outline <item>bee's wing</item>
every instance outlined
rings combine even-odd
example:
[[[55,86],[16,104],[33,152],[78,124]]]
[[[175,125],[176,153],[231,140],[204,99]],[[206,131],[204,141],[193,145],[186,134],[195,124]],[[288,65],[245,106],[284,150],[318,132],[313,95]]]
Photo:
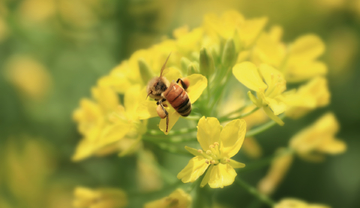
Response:
[[[165,62],[161,69],[160,77],[162,77],[163,72],[164,68],[165,70],[166,64],[171,54],[171,51]]]

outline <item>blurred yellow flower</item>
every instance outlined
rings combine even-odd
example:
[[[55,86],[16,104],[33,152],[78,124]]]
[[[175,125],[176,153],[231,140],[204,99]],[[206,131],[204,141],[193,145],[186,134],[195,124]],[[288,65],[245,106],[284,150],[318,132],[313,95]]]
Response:
[[[168,196],[158,200],[147,203],[144,206],[144,208],[189,208],[191,205],[192,199],[190,195],[182,190],[183,189],[177,189]]]
[[[272,120],[276,121],[280,125],[284,125],[283,121],[276,116],[282,113],[286,110],[287,106],[284,102],[283,92],[286,90],[286,82],[283,76],[279,71],[274,68],[270,66],[262,63],[258,69],[256,65],[250,62],[242,62],[244,63],[236,64],[233,68],[233,73],[237,80],[243,84],[248,88],[256,92],[257,96],[256,98],[250,91],[248,93],[249,97],[254,104],[259,108],[263,108],[266,113]],[[264,80],[266,83],[265,85]]]
[[[55,0],[25,0],[23,1],[22,1],[19,7],[19,12],[20,16],[22,19],[23,23],[39,23],[43,22],[48,19],[52,16],[55,15],[56,9],[56,4]]]
[[[185,78],[187,78],[190,84],[186,91],[189,97],[191,104],[193,104],[201,95],[204,90],[207,86],[207,79],[203,75],[197,74],[193,74]],[[146,119],[158,116],[156,108],[157,108],[156,102],[151,100],[144,100],[143,104],[139,106],[138,111],[137,110],[140,119]],[[166,132],[166,119],[161,119],[159,126],[160,130],[167,134],[172,128],[180,117],[180,115],[174,108],[170,107],[171,105],[166,102],[163,102],[169,106],[165,108],[168,113],[169,124],[168,128],[168,132]],[[180,71],[173,68],[169,68],[165,70],[163,76],[167,78],[167,80],[175,81],[179,78],[181,78],[181,74]]]
[[[104,188],[93,190],[88,188],[82,187],[77,187],[74,192],[75,199],[73,203],[74,208],[122,208],[127,206],[128,202],[127,196],[125,192],[124,191],[120,189],[108,188]]]
[[[2,151],[4,159],[4,162],[0,164],[0,169],[3,173],[3,176],[7,179],[1,182],[7,185],[9,191],[15,200],[19,202],[19,206],[33,208],[43,207],[45,202],[43,198],[46,193],[47,182],[55,167],[54,159],[49,145],[38,139],[27,135],[22,136],[14,137],[10,137],[5,147]]]
[[[274,208],[330,208],[329,206],[318,204],[309,204],[303,201],[296,199],[290,198],[286,198],[284,199],[283,199],[274,206]]]
[[[323,107],[329,104],[330,100],[330,93],[328,87],[327,80],[323,77],[319,76],[314,78],[305,84],[300,87],[295,93],[289,94],[285,97],[285,102],[290,106],[284,113],[289,117],[294,118],[298,118],[304,115],[310,111],[314,109],[319,107]]]
[[[114,144],[120,140],[127,137],[133,138],[137,141],[125,151],[122,154],[128,153],[140,140],[142,135],[146,130],[146,121],[139,121],[137,111],[137,109],[145,93],[140,90],[140,86],[132,86],[134,87],[127,90],[124,97],[124,106],[120,105],[118,97],[115,91],[108,87],[96,87],[92,89],[93,96],[97,102],[95,102],[85,99],[82,100],[80,104],[80,108],[74,111],[74,120],[78,122],[78,127],[79,131],[84,137],[77,147],[76,152],[72,159],[76,161],[81,160],[99,151],[106,146]]]
[[[48,94],[50,90],[52,80],[50,75],[44,65],[35,60],[30,57],[24,56],[15,56],[11,57],[6,66],[7,69],[6,74],[10,82],[16,87],[20,94],[26,98],[31,100],[40,101],[44,99]]]
[[[156,166],[157,161],[156,160],[155,155],[150,151],[148,150],[138,151],[137,170],[137,179],[140,191],[150,191],[159,190],[162,186],[163,185],[160,171],[159,170]]]
[[[259,38],[255,45],[252,60],[256,63],[265,63],[270,65],[282,72],[287,82],[299,82],[308,80],[317,76],[324,75],[327,73],[327,67],[323,62],[316,60],[325,52],[325,46],[321,39],[318,36],[311,34],[304,35],[295,40],[293,43],[288,46],[281,42],[282,30],[279,26],[275,26],[267,33],[263,33]]]
[[[324,53],[325,49],[325,45],[322,41],[318,36],[311,34],[307,34],[309,35],[304,35],[295,40],[290,46],[289,53],[286,63],[283,69],[281,69],[284,73],[285,77],[288,82],[298,82],[307,80],[320,75],[326,75],[327,71],[327,66],[323,62],[315,60]]]
[[[268,171],[265,177],[261,179],[258,183],[258,190],[262,193],[267,195],[271,195],[279,185],[285,176],[292,163],[293,159],[293,155],[289,152],[284,152],[289,150],[281,149],[280,149],[276,151],[278,152],[276,153],[280,155],[274,158]]]
[[[200,185],[202,188],[208,183],[211,188],[222,188],[225,186],[231,185],[234,181],[237,174],[233,168],[241,168],[246,166],[244,164],[231,159],[230,158],[237,154],[243,143],[246,130],[246,124],[244,120],[238,119],[232,121],[223,128],[220,124],[217,118],[211,117],[207,118],[203,117],[199,121],[198,126],[197,139],[203,149],[198,150],[189,147],[185,147],[189,152],[195,156],[194,158],[190,160],[187,166],[177,175],[178,179],[181,179],[183,183],[193,182],[199,178],[203,174],[207,171]]]
[[[238,12],[233,10],[225,12],[220,18],[215,14],[209,14],[205,15],[204,20],[203,26],[205,31],[211,36],[217,37],[218,36],[225,40],[234,38],[240,40],[240,47],[246,49],[250,47],[258,37],[261,32],[265,26],[267,22],[267,18],[263,17],[254,19],[247,20]]]
[[[289,146],[298,153],[301,158],[311,161],[322,161],[324,158],[324,154],[331,154],[333,155],[343,153],[346,149],[346,143],[342,141],[335,138],[335,134],[339,131],[339,125],[333,113],[328,113],[324,115],[313,124],[305,129],[301,131],[291,138]]]

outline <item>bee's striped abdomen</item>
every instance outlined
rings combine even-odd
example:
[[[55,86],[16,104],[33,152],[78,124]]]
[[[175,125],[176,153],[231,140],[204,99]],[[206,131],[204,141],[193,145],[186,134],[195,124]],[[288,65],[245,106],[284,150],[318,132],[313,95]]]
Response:
[[[188,96],[186,91],[177,84],[175,83],[171,83],[167,90],[164,92],[164,96],[166,99],[172,106],[180,115],[185,117],[189,115],[191,112],[191,103]]]

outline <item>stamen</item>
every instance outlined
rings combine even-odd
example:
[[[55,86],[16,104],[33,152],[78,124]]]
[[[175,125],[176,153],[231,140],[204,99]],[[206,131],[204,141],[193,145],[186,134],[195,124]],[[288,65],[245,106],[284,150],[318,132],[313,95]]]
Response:
[[[207,150],[206,153],[207,155],[211,155],[211,150]]]
[[[208,159],[206,159],[205,162],[207,164],[209,164],[210,163]]]
[[[203,150],[199,149],[197,150],[201,155],[203,152]]]
[[[215,160],[211,160],[210,163],[212,164],[216,164],[216,161]]]
[[[216,146],[219,146],[219,143],[218,142],[214,142],[215,147]]]

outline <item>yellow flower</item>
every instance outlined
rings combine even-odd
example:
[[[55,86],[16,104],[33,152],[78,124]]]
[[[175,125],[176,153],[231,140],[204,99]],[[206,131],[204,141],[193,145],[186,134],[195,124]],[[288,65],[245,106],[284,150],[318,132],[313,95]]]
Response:
[[[38,138],[34,138],[30,136],[24,135],[25,136],[14,137],[10,137],[6,145],[2,146],[2,159],[0,163],[0,169],[3,179],[2,183],[8,187],[9,194],[11,194],[13,199],[17,202],[19,207],[27,207],[32,208],[43,207],[43,200],[41,200],[46,193],[49,180],[49,178],[53,172],[55,167],[55,162],[52,154],[52,149],[48,144],[44,143]]]
[[[262,193],[268,195],[272,194],[281,182],[286,174],[292,163],[293,159],[293,155],[289,153],[285,153],[286,150],[282,149],[277,150],[277,154],[282,154],[274,159],[273,160],[266,176],[259,181],[258,186],[258,190]]]
[[[191,85],[186,90],[190,100],[192,105],[201,95],[204,90],[207,86],[207,79],[203,76],[199,74],[193,74],[187,77]],[[157,108],[156,101],[150,100],[151,99],[145,100],[147,94],[144,94],[144,101],[139,107],[137,112],[141,120],[142,119],[147,119],[152,117],[156,117],[158,116],[156,108]],[[169,107],[165,107],[168,113],[169,124],[168,128],[168,132],[166,132],[166,119],[161,119],[159,126],[160,130],[166,134],[170,131],[177,121],[181,115],[173,108],[169,106],[171,106],[166,100],[165,104]],[[165,70],[163,75],[167,80],[171,81],[175,81],[182,76],[181,75],[180,71],[174,68],[169,68]]]
[[[208,183],[211,188],[222,188],[225,186],[231,185],[234,181],[237,174],[233,168],[241,168],[246,166],[244,164],[231,159],[230,158],[237,154],[243,143],[246,130],[246,124],[244,120],[238,119],[232,121],[223,128],[217,119],[213,117],[206,118],[202,117],[199,121],[198,126],[197,139],[201,146],[202,150],[198,150],[189,147],[185,147],[189,152],[195,156],[194,158],[190,160],[188,164],[177,176],[183,183],[193,182],[199,178],[203,174],[207,171],[202,181],[200,186],[203,187]]]
[[[295,40],[295,41],[290,47],[289,56],[287,60],[283,70],[285,77],[288,82],[297,82],[304,81],[317,76],[324,75],[327,73],[327,69],[326,65],[322,62],[316,60],[319,56],[323,54],[325,50],[325,46],[321,39],[317,36],[312,34],[307,34],[309,35],[304,35]]]
[[[343,141],[339,140],[334,137],[339,129],[339,125],[335,117],[332,113],[327,113],[319,119],[313,124],[309,127],[301,131],[291,138],[290,143],[290,147],[296,151],[301,158],[311,161],[320,161],[324,159],[324,154],[338,154],[343,153],[346,149],[346,145]]]
[[[262,63],[258,69],[256,65],[250,62],[242,62],[244,63],[236,64],[233,68],[233,73],[236,78],[243,84],[248,88],[256,92],[257,96],[256,98],[249,90],[248,94],[252,102],[259,108],[263,108],[266,113],[269,117],[275,121],[280,125],[284,124],[282,120],[276,116],[286,111],[287,105],[283,102],[284,98],[282,93],[286,90],[286,82],[283,76],[279,71],[274,68],[270,66]]]
[[[263,29],[267,22],[267,18],[264,17],[255,19],[247,20],[239,13],[236,11],[226,11],[220,18],[215,14],[208,14],[205,16],[203,26],[205,30],[209,35],[214,37],[219,36],[223,39],[227,40],[232,38],[240,40],[240,46],[243,48],[249,48],[254,42],[258,37],[258,36]]]
[[[97,102],[95,102],[85,99],[84,98],[80,104],[80,108],[74,112],[74,118],[78,123],[79,131],[84,137],[77,147],[76,152],[72,159],[76,161],[81,160],[99,151],[109,145],[115,144],[115,143],[124,138],[133,138],[137,141],[127,150],[130,151],[140,140],[142,135],[146,130],[147,121],[140,121],[136,111],[142,99],[142,93],[139,86],[132,86],[134,87],[127,90],[124,97],[124,106],[121,106],[118,99],[118,96],[115,91],[108,87],[99,87],[93,88],[92,92],[93,96]],[[128,152],[126,151],[121,153],[124,154]]]
[[[163,185],[160,171],[156,165],[157,161],[155,155],[150,151],[148,150],[138,151],[137,169],[137,173],[136,175],[139,187],[140,190],[144,192],[152,191],[156,190],[160,190],[162,186]]]
[[[229,115],[229,118],[234,118],[241,115],[241,114],[245,114],[254,109],[254,106],[250,106],[246,107],[243,111],[237,112],[236,111],[246,104],[246,100],[244,99],[246,95],[243,91],[240,91],[236,89],[229,93],[228,98],[224,100],[218,108],[219,112],[218,113],[220,117],[228,114],[232,112],[236,112]],[[255,138],[245,138],[242,148],[245,154],[251,158],[260,158],[262,154],[262,149],[258,142],[257,142]],[[263,123],[268,120],[268,118],[264,111],[257,111],[243,118],[246,121],[247,131],[251,129],[252,127]]]
[[[276,26],[271,29],[268,33],[263,33],[259,38],[254,49],[252,60],[256,63],[266,63],[276,68],[282,72],[287,82],[298,82],[307,80],[317,76],[324,75],[328,72],[325,63],[315,60],[325,52],[325,45],[318,36],[311,34],[304,35],[295,40],[293,43],[288,46],[281,42],[282,30],[280,27]]]
[[[73,202],[73,206],[76,208],[119,208],[126,207],[128,203],[127,196],[126,194],[123,190],[119,189],[109,188],[105,188],[94,190],[83,187],[77,187],[74,192],[75,198]]]
[[[10,82],[16,87],[20,94],[29,99],[38,101],[44,99],[47,95],[51,87],[51,79],[50,75],[44,65],[33,59],[29,57],[23,56],[14,56],[8,61],[7,66],[7,76]]]
[[[318,107],[323,107],[329,104],[330,100],[330,93],[328,89],[327,83],[327,79],[323,77],[316,77],[307,83],[303,85],[294,93],[286,96],[285,101],[290,107],[286,110],[285,114],[289,117],[294,118],[298,118],[304,115],[310,111]]]
[[[181,189],[177,189],[168,196],[158,200],[150,202],[144,205],[144,208],[189,208],[191,205],[192,200],[190,195],[185,192]]]
[[[296,199],[290,198],[286,198],[284,199],[283,199],[274,206],[274,208],[330,208],[329,206],[318,204],[309,204],[303,201]]]

